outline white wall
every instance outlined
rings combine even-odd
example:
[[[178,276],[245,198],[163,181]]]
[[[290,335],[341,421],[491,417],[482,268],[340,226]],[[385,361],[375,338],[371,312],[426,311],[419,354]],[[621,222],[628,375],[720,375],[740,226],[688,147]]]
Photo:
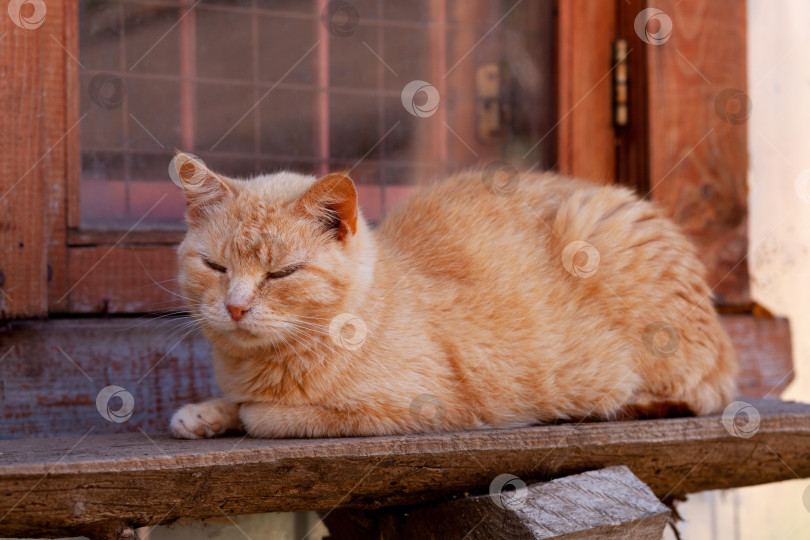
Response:
[[[806,192],[797,191],[796,180],[805,169],[810,180],[810,0],[748,0],[748,92],[753,104],[752,114],[747,124],[749,136],[750,263],[754,298],[769,309],[790,319],[793,337],[795,379],[782,398],[810,402],[810,182],[800,181]],[[687,521],[679,527],[685,540],[784,540],[810,539],[810,478],[724,492],[711,492],[693,496],[681,508]]]

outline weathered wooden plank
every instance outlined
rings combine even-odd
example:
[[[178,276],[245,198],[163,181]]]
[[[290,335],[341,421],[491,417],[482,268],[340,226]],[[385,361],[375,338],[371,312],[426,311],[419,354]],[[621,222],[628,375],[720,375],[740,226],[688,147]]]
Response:
[[[725,315],[720,317],[721,323],[731,338],[738,353],[740,362],[740,373],[738,377],[739,394],[747,396],[771,398],[778,397],[794,378],[790,324],[786,318],[769,318],[746,315]]]
[[[84,434],[92,427],[95,434],[143,430],[160,431],[165,430],[171,413],[187,402],[207,399],[216,392],[208,344],[197,331],[186,335],[192,328],[187,318],[171,318],[155,319],[128,318],[113,320],[97,320],[87,319],[16,323],[12,331],[0,334],[0,439]],[[120,386],[130,392],[135,401],[135,414],[126,424],[106,421],[95,408],[98,392],[110,385]]]
[[[136,433],[118,435],[7,441],[0,443],[0,533],[8,536],[76,534],[104,522],[119,521],[132,526],[167,522],[181,517],[200,518],[220,515],[274,511],[325,510],[336,507],[378,507],[422,503],[458,492],[485,493],[498,474],[509,473],[528,483],[615,465],[625,465],[660,497],[810,476],[810,405],[772,401],[747,400],[752,407],[737,416],[737,423],[724,422],[720,416],[536,426],[527,428],[369,438],[264,440],[234,437],[210,440],[172,440],[165,435]]]
[[[332,539],[373,540],[381,538],[396,540],[463,538],[470,540],[500,538],[533,540],[538,539],[582,540],[595,538],[638,539],[661,540],[671,511],[625,466],[617,466],[559,478],[549,482],[526,485],[519,479],[504,475],[492,482],[488,495],[469,496],[445,503],[401,510],[375,512],[370,527],[358,530],[358,520],[354,518],[352,510],[337,510],[324,518]],[[360,517],[367,518],[370,513],[364,513]]]
[[[169,312],[182,309],[184,303],[176,292],[175,280],[177,276],[175,247],[167,245],[155,246],[134,246],[126,244],[126,238],[123,234],[117,241],[119,245],[90,247],[72,247],[68,251],[70,289],[68,295],[70,311],[74,313],[114,313]]]
[[[216,392],[207,342],[199,332],[184,333],[193,328],[187,318],[165,318],[80,319],[14,323],[11,330],[0,335],[0,371],[0,439],[34,437],[82,435],[91,426],[96,426],[96,432],[112,433],[124,430],[163,430],[169,417],[176,408],[190,401],[206,399]],[[787,320],[734,315],[721,318],[741,357],[740,394],[753,397],[777,397],[792,379],[792,367],[789,325]],[[100,418],[94,406],[95,397],[100,389],[112,384],[126,388],[136,398],[137,412],[126,424],[112,424]],[[132,292],[146,291],[149,283],[144,276],[144,285]],[[174,281],[161,284],[169,288]],[[113,269],[115,275],[121,270]]]
[[[67,240],[68,245],[72,246],[95,247],[111,246],[116,244],[125,236],[126,244],[131,245],[169,245],[174,247],[182,241],[186,232],[182,230],[133,230],[125,235],[126,231],[92,230],[72,229],[68,231]]]
[[[647,69],[647,85],[650,143],[650,182],[653,196],[688,232],[699,245],[699,255],[708,268],[708,280],[721,304],[738,304],[750,302],[749,281],[746,259],[747,245],[747,177],[748,165],[746,120],[750,112],[750,100],[745,93],[747,82],[745,55],[746,47],[746,4],[735,0],[682,3],[678,0],[655,1],[655,8],[665,13],[653,24],[656,32],[664,21],[671,21],[671,35],[661,45],[645,44],[638,38],[637,45],[646,47]]]

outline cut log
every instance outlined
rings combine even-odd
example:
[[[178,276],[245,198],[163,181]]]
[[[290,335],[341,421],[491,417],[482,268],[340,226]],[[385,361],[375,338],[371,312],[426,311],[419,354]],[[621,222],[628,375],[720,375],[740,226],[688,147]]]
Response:
[[[660,503],[652,491],[625,466],[616,466],[527,486],[510,475],[500,475],[491,485],[489,494],[462,498],[454,501],[398,512],[378,511],[376,521],[369,522],[370,512],[356,516],[353,510],[339,510],[324,516],[333,540],[376,540],[478,539],[506,538],[520,540],[550,539],[571,540],[626,538],[660,540],[670,514],[669,508]]]
[[[485,494],[498,474],[510,472],[529,484],[614,465],[626,465],[660,498],[810,476],[810,405],[762,400],[748,400],[750,407],[737,409],[734,423],[720,415],[636,421],[569,424],[450,433],[341,439],[267,440],[235,437],[181,442],[164,435],[129,434],[8,441],[0,442],[0,536],[68,536],[105,523],[120,522],[132,527],[170,522],[181,517],[194,518],[276,511],[327,510],[338,507],[368,508],[428,503],[457,493]]]

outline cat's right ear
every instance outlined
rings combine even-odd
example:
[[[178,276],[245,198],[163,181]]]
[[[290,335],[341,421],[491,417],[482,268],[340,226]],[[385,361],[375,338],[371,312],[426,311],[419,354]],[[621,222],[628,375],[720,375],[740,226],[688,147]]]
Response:
[[[172,162],[174,173],[171,178],[182,187],[186,200],[187,214],[187,220],[192,223],[203,218],[207,210],[215,206],[227,197],[233,195],[235,187],[225,178],[213,172],[196,156],[178,152]]]
[[[325,229],[333,233],[336,239],[343,241],[349,236],[353,235],[357,232],[358,210],[358,199],[356,189],[351,178],[346,173],[332,173],[321,178],[298,200],[297,206],[300,210],[313,216],[320,222]]]

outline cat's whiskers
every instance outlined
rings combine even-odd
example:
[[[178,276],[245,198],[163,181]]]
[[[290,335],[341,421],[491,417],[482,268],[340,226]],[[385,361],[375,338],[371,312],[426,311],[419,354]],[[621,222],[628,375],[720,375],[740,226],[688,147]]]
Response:
[[[154,281],[153,279],[152,283],[147,284],[136,288],[132,290],[134,291],[139,291],[145,288],[146,288],[150,287],[154,285],[158,285],[175,281],[177,281],[181,278],[177,277],[176,278],[172,278],[160,281]]]
[[[299,320],[295,314],[289,318],[284,320],[285,324],[305,324],[312,327],[312,328],[316,328],[326,330],[329,328],[329,325],[319,323],[315,323],[311,321],[307,321]]]
[[[330,330],[330,325],[325,325],[318,323],[313,323],[309,321],[291,320],[290,319],[289,323],[296,324],[305,325],[310,328],[319,330],[326,334],[328,334]]]
[[[185,320],[175,319],[168,319],[160,323],[155,330],[161,330],[173,322],[179,323],[174,327],[170,327],[168,334],[170,336],[180,328],[184,328],[191,323],[196,322],[190,317],[184,317]]]
[[[309,316],[297,314],[292,314],[291,316],[299,318],[310,319],[329,321],[333,320],[334,318],[335,317],[329,318],[321,317]]]
[[[308,329],[294,325],[290,327],[290,331],[306,349],[310,351],[316,358],[321,360],[328,364],[332,365],[329,358],[325,355],[318,355],[317,351],[310,349],[306,344],[304,339],[308,338],[312,340],[312,343],[324,347],[340,359],[347,363],[348,359],[331,347],[325,339],[321,339],[308,333]]]
[[[299,359],[301,368],[305,369],[311,365],[311,362],[306,360],[296,349],[296,345],[301,345],[309,352],[315,354],[302,340],[300,334],[296,331],[290,329],[289,327],[285,328],[295,338],[292,342],[286,338],[282,332],[280,327],[269,325],[265,325],[264,330],[271,334],[274,343],[269,345],[273,347],[275,353],[282,354],[285,350],[290,351]],[[265,351],[269,348],[267,343],[263,347]]]
[[[302,368],[306,369],[309,365],[310,363],[305,360],[298,352],[294,346],[290,345],[288,345],[288,349],[290,350],[297,356],[301,363]]]
[[[309,321],[297,320],[289,320],[290,324],[297,325],[302,330],[306,330],[309,332],[315,332],[324,337],[328,336],[330,339],[334,338],[331,325],[326,325]],[[327,342],[323,344],[342,359],[347,360],[339,352],[329,346]],[[379,365],[383,365],[377,358],[371,360]],[[293,317],[304,317],[299,315],[293,315]],[[323,319],[331,321],[332,319]],[[324,340],[322,341],[326,342],[329,340]]]
[[[344,354],[348,354],[348,351],[341,352],[330,346],[327,339],[320,339],[318,343],[325,347],[337,357],[347,363],[351,360]],[[293,323],[293,327],[308,337],[315,339],[314,336],[307,334],[311,330],[317,331],[319,335],[324,337],[328,336],[331,340],[331,334],[317,329],[308,328],[302,325],[299,326]],[[371,360],[378,365],[383,365],[378,359],[375,358]]]
[[[138,256],[133,246],[131,250],[137,261],[146,275],[152,283],[161,289],[168,293],[192,303],[196,302],[195,300],[184,296],[173,291],[165,287],[159,282],[154,279],[148,271]]]
[[[169,353],[171,351],[191,334],[199,329],[198,328],[195,323],[190,325],[187,321],[182,328],[186,330],[181,337],[175,341],[173,345],[170,346],[166,352],[163,357],[165,358]],[[169,339],[171,340],[177,337],[181,330],[175,329],[169,334]]]
[[[175,328],[166,336],[170,339],[174,339],[179,335],[187,332],[188,331],[193,331],[198,329],[198,324],[186,323],[179,327]]]
[[[301,344],[309,351],[314,354],[318,352],[307,346],[305,339],[309,339],[313,345],[321,344],[326,345],[321,339],[308,333],[308,329],[293,324],[287,326],[286,329],[295,339],[295,343]],[[288,348],[294,345],[291,343],[287,343]]]
[[[148,313],[134,319],[139,322],[115,331],[119,332],[128,331],[139,327],[145,324],[163,319],[160,324],[156,326],[157,330],[174,321],[178,321],[184,319],[188,319],[192,317],[191,311],[187,309],[175,310],[163,313]],[[169,304],[176,304],[175,300],[169,300],[162,302],[152,303],[148,304],[151,309],[158,310],[162,305]]]
[[[168,322],[172,321],[171,316],[179,320],[180,319],[189,317],[188,312],[180,311],[176,312],[171,312],[159,315],[144,315],[135,319],[141,321],[136,324],[116,330],[118,332],[128,331],[153,321],[160,319],[170,318]],[[160,328],[168,321],[164,321],[157,327]]]
[[[199,318],[189,317],[189,320],[185,321],[179,325],[170,332],[170,336],[176,335],[186,330],[190,329],[193,331],[196,327],[214,330],[217,328],[211,322],[204,318]]]
[[[304,322],[329,328],[334,318],[313,317],[293,314],[291,317],[301,322]],[[326,323],[322,323],[317,321],[326,321]]]

